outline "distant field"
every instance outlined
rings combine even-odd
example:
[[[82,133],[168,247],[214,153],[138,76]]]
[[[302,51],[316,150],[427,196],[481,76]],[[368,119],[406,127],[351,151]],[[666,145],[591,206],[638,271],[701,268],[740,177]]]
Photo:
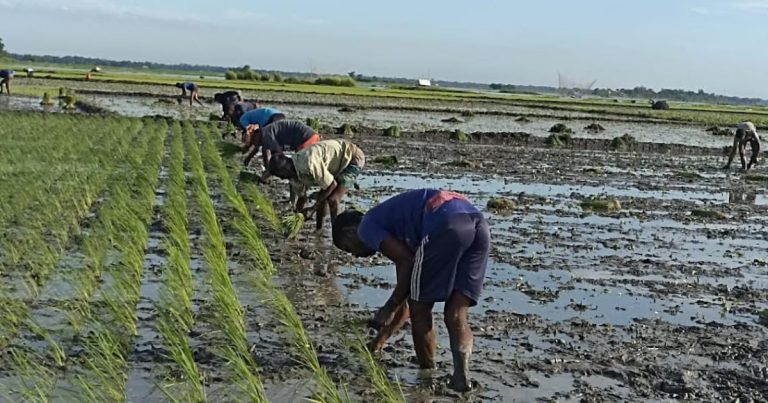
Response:
[[[750,120],[761,126],[768,126],[768,108],[697,104],[671,102],[671,109],[666,111],[653,111],[645,100],[611,99],[583,99],[565,98],[549,95],[487,93],[450,89],[394,86],[390,87],[378,86],[338,87],[321,85],[232,80],[224,82],[220,73],[206,72],[191,72],[187,74],[160,71],[128,69],[106,69],[101,72],[92,74],[91,82],[96,90],[98,83],[111,83],[131,85],[173,86],[176,82],[190,80],[195,82],[203,89],[203,93],[220,89],[234,89],[246,91],[258,91],[287,92],[307,94],[394,98],[420,100],[453,101],[477,101],[556,109],[577,112],[610,113],[631,117],[663,119],[712,125],[731,126],[743,120]],[[30,66],[36,69],[36,77],[62,81],[62,87],[68,86],[67,81],[75,80],[82,81],[89,68],[67,65]],[[22,72],[13,87],[16,94],[41,96],[43,92],[57,92],[57,86],[26,85]],[[27,65],[11,65],[21,72]]]

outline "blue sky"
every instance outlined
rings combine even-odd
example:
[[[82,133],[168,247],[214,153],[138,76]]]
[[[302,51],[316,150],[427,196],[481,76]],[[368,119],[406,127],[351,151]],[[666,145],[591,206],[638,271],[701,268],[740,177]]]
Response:
[[[375,75],[421,77],[466,81],[556,85],[558,70],[578,81],[597,80],[597,87],[632,87],[640,84],[654,88],[682,88],[745,96],[768,97],[768,0],[541,0],[522,2],[495,0],[457,1],[322,1],[296,0],[228,1],[224,7],[212,1],[86,0],[0,0],[0,35],[11,52],[65,55],[74,54],[106,58],[223,65],[250,65],[257,68],[324,73],[358,72]]]

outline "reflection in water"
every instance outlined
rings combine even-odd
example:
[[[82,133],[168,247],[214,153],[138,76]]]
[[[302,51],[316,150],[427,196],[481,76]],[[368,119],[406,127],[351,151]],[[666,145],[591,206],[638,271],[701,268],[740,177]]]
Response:
[[[756,204],[757,195],[756,192],[748,192],[742,189],[729,191],[729,203],[733,204],[737,204],[752,205]]]

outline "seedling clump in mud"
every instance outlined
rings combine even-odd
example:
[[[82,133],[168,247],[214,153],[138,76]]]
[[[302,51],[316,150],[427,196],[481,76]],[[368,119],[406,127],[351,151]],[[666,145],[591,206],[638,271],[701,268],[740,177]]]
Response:
[[[452,140],[458,142],[468,142],[469,140],[469,136],[465,133],[462,131],[458,129],[451,133],[450,138]]]
[[[384,156],[379,156],[375,158],[374,158],[373,162],[376,163],[389,166],[394,166],[398,164],[398,158],[394,155],[386,155]]]
[[[509,213],[515,209],[516,209],[517,205],[513,200],[504,198],[491,198],[487,203],[487,210],[497,213]]]
[[[581,208],[585,211],[610,212],[617,212],[621,210],[621,203],[616,199],[589,199],[581,202]]]
[[[400,128],[397,126],[391,126],[385,130],[384,134],[386,137],[395,138],[400,138]]]
[[[627,151],[631,150],[635,146],[637,142],[635,138],[628,134],[624,134],[623,136],[617,137],[612,140],[611,145],[612,149],[619,151]]]

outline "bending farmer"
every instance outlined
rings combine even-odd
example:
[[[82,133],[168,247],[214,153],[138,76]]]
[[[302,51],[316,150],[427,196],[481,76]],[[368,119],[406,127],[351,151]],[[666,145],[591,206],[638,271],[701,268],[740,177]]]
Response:
[[[287,150],[294,151],[301,151],[320,141],[320,135],[316,133],[312,128],[299,121],[281,120],[270,124],[258,130],[253,134],[248,136],[253,149],[245,158],[243,163],[247,166],[259,148],[261,148],[263,163],[266,170],[262,178],[262,182],[266,180],[269,176],[269,172],[268,168],[272,153],[280,154]]]
[[[760,151],[760,139],[755,126],[752,122],[743,122],[738,125],[734,138],[728,161],[723,169],[729,169],[737,151],[738,150],[743,171],[744,170],[748,170],[757,163],[758,158]],[[745,150],[748,143],[751,148],[751,156],[748,165],[745,159]]]
[[[410,316],[412,324],[412,335],[417,359],[422,369],[435,368],[436,331],[433,324],[432,311],[435,302],[445,302],[445,323],[449,333],[454,369],[450,384],[451,389],[463,392],[471,388],[468,378],[468,366],[473,347],[473,337],[468,321],[468,308],[477,304],[482,290],[490,247],[490,236],[488,224],[482,214],[462,195],[451,192],[428,189],[422,189],[402,193],[376,206],[365,214],[355,211],[344,212],[333,222],[333,242],[340,249],[359,257],[368,257],[379,251],[395,263],[397,278],[395,289],[385,305],[377,311],[371,324],[380,331],[368,345],[372,353],[380,350],[389,338],[399,330]]]
[[[199,87],[195,84],[191,82],[186,82],[182,83],[176,83],[175,86],[183,91],[179,100],[179,104],[182,98],[187,96],[187,91],[189,91],[189,98],[190,106],[193,106],[193,101],[195,101],[202,106],[203,105],[199,98]]]
[[[271,174],[283,179],[289,179],[291,183],[291,202],[295,211],[302,212],[306,217],[316,212],[316,229],[321,230],[326,210],[330,210],[332,222],[337,216],[340,202],[350,187],[352,187],[365,165],[365,156],[361,149],[352,143],[344,140],[327,140],[316,143],[297,153],[291,159],[283,154],[278,154],[272,157],[269,163],[269,170]],[[307,202],[306,187],[318,186],[322,189],[318,195],[315,205],[305,209],[303,205]]]
[[[10,95],[10,81],[14,78],[15,74],[15,70],[0,70],[0,94],[3,93],[3,84],[5,88],[8,95]]]

